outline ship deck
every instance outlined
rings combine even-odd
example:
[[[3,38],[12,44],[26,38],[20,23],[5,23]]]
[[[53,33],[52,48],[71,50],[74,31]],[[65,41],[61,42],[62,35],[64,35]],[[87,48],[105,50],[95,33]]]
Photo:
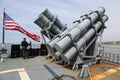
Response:
[[[36,56],[38,57],[30,58],[31,59],[15,58],[14,59],[8,58],[4,61],[6,62],[0,63],[0,80],[49,80],[54,77],[59,76],[63,74],[66,75],[70,75],[75,77],[79,74],[80,70],[71,70],[71,67],[66,65],[62,65],[58,64],[60,62],[52,62],[52,60],[50,59],[46,59],[46,57],[44,56]],[[93,65],[89,67],[91,73],[91,77],[90,78],[82,79],[80,80],[119,80],[120,78],[120,66],[104,62],[102,63],[97,65]],[[65,80],[73,80],[71,79],[64,79]],[[62,79],[60,79],[60,80],[64,80]]]

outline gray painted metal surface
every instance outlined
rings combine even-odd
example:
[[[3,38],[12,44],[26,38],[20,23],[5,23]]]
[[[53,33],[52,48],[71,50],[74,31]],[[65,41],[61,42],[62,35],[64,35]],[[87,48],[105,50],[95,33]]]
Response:
[[[47,9],[45,9],[38,17],[34,22],[41,28],[42,28],[43,34],[45,34],[48,38],[52,39],[55,35],[59,34],[66,29],[66,25],[61,22],[57,17],[57,16],[53,14]],[[50,34],[50,38],[49,36]]]
[[[55,26],[56,24],[57,26],[61,31],[64,27],[65,29],[65,24],[64,24],[56,17],[57,16],[53,14],[47,9],[45,9],[45,12],[44,10],[42,14],[44,14],[50,21],[54,21]],[[55,19],[56,20],[54,20],[54,19]]]
[[[68,34],[69,30],[70,32],[71,30],[79,25],[79,22],[76,22],[69,27],[71,28],[68,28],[61,33],[55,36],[55,38],[53,38],[48,44],[49,53],[48,51],[48,57],[51,56],[53,56],[58,59],[60,58],[61,53],[55,50],[54,45],[56,43],[67,34]]]
[[[84,54],[84,58],[95,58],[93,57],[97,55],[93,55],[99,53],[97,52],[99,51],[95,52],[96,47],[95,44],[98,37],[98,36],[100,36],[103,31],[104,27],[104,23],[106,22],[108,17],[103,13],[105,13],[105,9],[101,7],[96,10],[88,14],[81,16],[79,20],[74,21],[73,25],[69,29],[58,19],[56,15],[54,15],[47,9],[40,14],[38,18],[38,19],[35,20],[35,23],[39,25],[42,29],[44,35],[47,35],[48,38],[50,38],[50,42],[48,42],[47,46],[49,53],[48,51],[48,56],[53,56],[58,59],[61,57],[61,59],[68,63],[74,61],[78,60],[77,58],[79,53],[79,55],[80,59],[82,55],[80,53],[82,53]],[[52,35],[52,39],[51,37],[48,37]],[[97,34],[99,33],[99,35]],[[80,60],[82,60],[81,58]]]
[[[49,61],[46,61],[45,58],[46,57],[40,56],[37,57],[28,59],[16,58],[12,59],[8,58],[4,63],[0,63],[0,80],[50,80],[48,79],[55,77],[63,75],[61,74],[75,76],[76,78],[76,74],[72,73],[72,71],[68,69],[61,67],[61,66],[54,63],[49,63]],[[63,80],[65,80],[64,78]]]
[[[73,41],[74,39],[75,41],[79,39],[80,35],[81,37],[83,33],[90,27],[91,27],[92,23],[94,23],[96,20],[97,22],[97,20],[100,14],[101,16],[105,11],[105,9],[104,8],[100,8],[96,11],[98,12],[93,12],[93,13],[89,15],[90,19],[86,19],[82,21],[79,25],[80,26],[78,26],[69,32],[69,33],[71,36],[71,38],[69,36],[64,37],[64,38],[57,43],[55,44],[55,48],[60,52],[62,53],[63,52],[72,44],[72,40],[71,39],[72,37]]]
[[[68,28],[61,33],[59,35],[55,36],[55,38],[48,43],[49,46],[53,48],[55,43],[57,43],[61,38],[62,37],[66,35],[67,33],[68,35],[68,32],[72,30],[74,28],[78,26],[79,24],[80,23],[76,22],[69,27],[71,28]]]
[[[83,45],[89,41],[91,37],[92,38],[95,34],[96,33],[95,30],[98,31],[102,26],[103,28],[102,24],[103,23],[99,21],[94,25],[95,29],[91,28],[82,38],[81,37],[79,41],[78,39],[77,45],[79,49],[83,47]],[[77,54],[77,50],[74,46],[70,48],[65,54],[61,54],[62,59],[67,62],[69,62],[74,58],[76,58]],[[102,16],[103,22],[107,21],[108,17],[107,16],[103,16],[103,18]]]

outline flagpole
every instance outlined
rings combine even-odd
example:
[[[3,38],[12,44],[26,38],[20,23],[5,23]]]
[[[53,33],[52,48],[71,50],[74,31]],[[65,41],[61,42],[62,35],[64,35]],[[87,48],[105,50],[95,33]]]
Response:
[[[4,46],[5,36],[5,27],[3,25],[3,34],[2,43],[2,47],[4,50]]]
[[[5,39],[5,27],[4,23],[5,13],[5,9],[4,7],[3,16],[3,30],[2,43],[2,49],[4,49]]]

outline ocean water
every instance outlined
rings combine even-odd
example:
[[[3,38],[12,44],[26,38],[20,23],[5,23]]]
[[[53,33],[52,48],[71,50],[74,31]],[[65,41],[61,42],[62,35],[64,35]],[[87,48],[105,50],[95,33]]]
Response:
[[[15,44],[9,43],[5,43],[4,48],[7,49],[7,52],[6,52],[9,57],[11,54],[11,46],[14,45],[21,45],[19,44]],[[41,47],[40,44],[32,44],[32,48],[40,48]],[[0,50],[2,48],[2,44],[0,42]],[[28,50],[30,47],[29,45]],[[21,47],[20,46],[20,48],[21,48]]]

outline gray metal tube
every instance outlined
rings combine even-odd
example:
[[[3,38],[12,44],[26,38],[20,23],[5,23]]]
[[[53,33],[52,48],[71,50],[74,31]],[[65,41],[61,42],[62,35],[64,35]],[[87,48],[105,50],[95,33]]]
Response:
[[[41,27],[43,30],[45,25],[47,28],[50,24],[50,22],[48,18],[42,14],[40,14],[38,18],[39,19],[36,19],[35,23],[40,27]]]
[[[69,28],[66,29],[69,31],[70,31],[74,28],[76,27],[81,23],[78,22],[73,23]]]
[[[58,35],[63,36],[67,34],[69,34],[67,33],[71,30],[73,30],[71,29],[76,27],[80,24],[77,22],[76,21],[73,25],[72,24],[70,28],[72,28],[69,30],[68,29],[64,30],[61,34]],[[52,40],[47,44],[52,48],[53,48],[55,43],[59,41],[61,37],[56,37],[56,38]]]
[[[54,34],[55,35],[61,33],[61,31],[57,25],[51,23],[49,19],[45,16],[42,14],[40,14],[38,19],[37,19],[35,23],[39,25],[42,29],[47,28],[49,28],[49,26],[51,26],[50,29],[50,32]]]
[[[73,40],[78,40],[80,38],[81,35],[87,28],[91,27],[91,24],[94,23],[95,21],[97,21],[99,15],[103,14],[105,12],[105,9],[104,8],[99,8],[97,11],[97,12],[93,12],[92,14],[89,15],[90,18],[91,18],[91,21],[90,21],[90,19],[86,19],[80,23],[80,25],[79,26],[75,28],[68,33],[70,34]],[[56,50],[58,50],[61,53],[64,52],[72,44],[72,41],[71,38],[69,36],[64,37],[63,39],[59,41],[58,43],[55,43],[55,48],[56,48]],[[97,13],[97,12],[99,12]],[[99,13],[99,15],[98,14]],[[91,22],[92,21],[92,23]]]
[[[70,36],[71,34],[72,39],[74,39],[74,41],[76,37],[76,41],[81,35],[83,31],[83,29],[84,29],[88,26],[90,26],[90,22],[91,23],[89,19],[85,20],[84,21],[80,23],[80,25],[69,32]],[[57,43],[55,43],[55,46],[56,50],[57,50],[61,53],[65,51],[72,43],[72,41],[70,37],[69,36],[65,36],[64,38]],[[84,28],[83,26],[86,24],[86,25]],[[81,28],[79,28],[77,27],[81,26]]]
[[[79,23],[78,22],[74,22],[76,23],[72,24],[69,30],[68,29],[64,30],[61,34],[58,35],[62,36],[60,38],[59,36],[52,40],[48,43],[49,48],[52,49],[54,48],[54,44],[58,42],[61,38],[62,37],[65,35],[69,33],[68,32],[79,25]],[[54,53],[49,52],[54,55],[54,57],[58,59],[59,58],[61,53],[57,51],[58,52],[52,52]]]
[[[51,40],[48,44],[51,48],[53,48],[55,43],[59,41],[61,37],[57,36],[55,39]],[[59,33],[60,36],[64,35],[68,33],[68,30],[64,30],[60,35]]]
[[[65,30],[66,29],[66,25],[61,22],[57,17],[54,23],[56,23],[54,24],[58,26],[60,30]]]
[[[95,33],[95,30],[96,28],[96,32],[97,31],[102,27],[102,23],[99,21],[95,24],[95,28],[94,30],[92,27],[78,42],[77,41],[77,45],[79,49],[83,47],[84,44],[90,40],[90,38],[92,38]],[[74,58],[76,57],[77,53],[77,49],[75,47],[71,47],[65,54],[61,54],[61,56],[64,61],[69,62]],[[103,16],[102,18],[103,22],[106,22],[108,18],[107,16]]]
[[[56,59],[59,59],[61,54],[61,53],[57,51],[53,54]]]
[[[53,24],[50,29],[50,33],[51,32],[55,35],[56,35],[61,33],[61,31],[58,27],[57,25]]]
[[[65,29],[65,24],[64,24],[53,14],[47,9],[44,9],[46,10],[42,12],[51,22],[55,20],[54,24],[57,25],[60,30]]]
[[[51,21],[53,21],[53,20],[55,16],[46,8],[42,13],[43,14]]]
[[[46,29],[48,32],[50,32],[50,33],[44,33],[44,34],[49,34],[55,36],[55,35],[59,34],[66,29],[66,25],[61,22],[57,17],[57,16],[51,13],[48,9],[46,9],[38,16],[38,18],[33,22],[36,23],[40,28],[42,28],[42,29]],[[47,28],[47,29],[46,29]]]

